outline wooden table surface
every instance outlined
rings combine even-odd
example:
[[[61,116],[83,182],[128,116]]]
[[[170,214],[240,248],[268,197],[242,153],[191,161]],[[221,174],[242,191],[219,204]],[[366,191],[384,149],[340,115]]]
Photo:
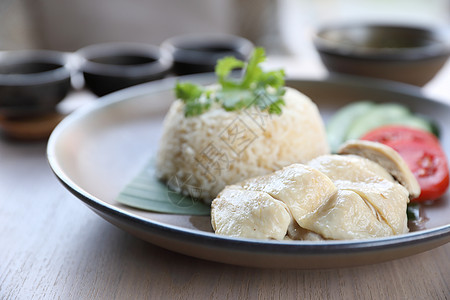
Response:
[[[247,268],[206,261],[171,252],[140,240],[119,229],[102,219],[64,188],[52,173],[46,158],[46,142],[15,142],[0,138],[0,299],[239,299],[246,298],[277,299],[450,299],[450,244],[413,256],[379,264],[349,268],[318,270],[291,270]],[[450,104],[450,62],[445,68],[424,90],[428,95],[438,97]],[[287,72],[295,73],[294,65],[290,64]]]

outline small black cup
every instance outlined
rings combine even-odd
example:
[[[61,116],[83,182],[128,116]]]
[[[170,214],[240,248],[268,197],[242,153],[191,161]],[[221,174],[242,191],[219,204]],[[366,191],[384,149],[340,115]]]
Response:
[[[10,118],[34,116],[46,114],[54,111],[58,103],[63,100],[71,88],[71,70],[69,65],[70,59],[70,55],[62,52],[46,50],[22,50],[18,51],[12,51],[0,52],[0,115],[4,118]]]
[[[159,47],[142,43],[104,43],[87,46],[77,51],[77,54],[81,57],[80,70],[83,74],[86,87],[98,96],[102,96],[109,93],[138,84],[163,78],[168,73],[172,66],[172,59],[169,54],[162,51]]]
[[[233,56],[244,61],[248,59],[254,47],[250,41],[244,38],[237,36],[225,34],[189,34],[170,38],[162,43],[161,48],[169,52],[172,56],[174,61],[173,72],[176,75],[182,75],[206,72],[213,72],[218,59],[228,56]]]

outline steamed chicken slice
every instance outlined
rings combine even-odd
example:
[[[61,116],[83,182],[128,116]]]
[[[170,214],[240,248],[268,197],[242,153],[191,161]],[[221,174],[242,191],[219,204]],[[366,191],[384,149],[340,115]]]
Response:
[[[307,165],[295,164],[270,174],[249,179],[235,185],[226,187],[212,203],[212,224],[216,233],[232,236],[280,239],[284,236],[291,239],[313,240],[330,239],[356,239],[382,237],[408,232],[406,210],[409,192],[391,176],[382,166],[368,159],[354,155],[324,155],[311,160]]]
[[[287,235],[284,240],[302,240],[315,241],[319,241],[324,240],[324,237],[317,233],[303,228],[299,226],[295,220],[292,220],[292,221],[288,228]]]
[[[354,239],[360,239],[390,236],[393,232],[389,225],[385,222],[379,216],[367,202],[356,192],[349,190],[338,190],[338,192],[323,206],[320,209],[310,220],[309,226],[313,232],[320,233],[324,238],[337,240]]]
[[[212,203],[211,212],[211,223],[214,231],[218,234],[236,237],[241,237],[261,239],[275,239],[280,240],[284,238],[289,226],[292,222],[292,218],[287,207],[284,203],[273,198],[266,193],[257,191],[248,191],[238,186],[229,186],[224,189]]]
[[[408,195],[408,191],[400,184],[394,181],[391,176],[387,177],[385,173],[380,173],[379,165],[363,157],[351,155],[324,155],[311,160],[308,164],[326,175],[332,180],[339,190],[351,191],[357,194],[366,204],[371,209],[378,219],[386,224],[391,228],[392,234],[400,234],[408,232],[406,211],[409,200]],[[347,206],[340,209],[349,210],[353,210],[354,208],[350,201]]]
[[[294,164],[270,174],[249,179],[237,184],[249,191],[262,191],[279,200],[286,204],[296,222],[303,228],[309,229],[308,224],[310,224],[309,218],[323,205],[327,202],[330,197],[337,192],[336,187],[331,180],[327,176],[315,169],[303,164]]]
[[[318,209],[327,202],[330,197],[336,192],[336,187],[328,177],[312,168],[301,164],[294,164],[268,175],[257,177],[244,181],[239,184],[226,187],[211,204],[211,220],[213,228],[217,234],[239,237],[281,239],[286,236],[288,228],[292,228],[299,224],[302,226],[310,223],[307,218],[311,218]]]
[[[364,157],[379,164],[385,169],[408,190],[410,199],[418,197],[421,191],[420,187],[415,177],[404,160],[402,158],[395,150],[383,144],[370,141],[357,140],[353,141],[350,141],[341,146],[338,152],[340,154],[351,154]]]

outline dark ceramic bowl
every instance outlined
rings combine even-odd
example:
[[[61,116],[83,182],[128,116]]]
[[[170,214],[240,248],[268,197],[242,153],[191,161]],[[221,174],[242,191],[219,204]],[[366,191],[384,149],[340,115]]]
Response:
[[[106,43],[91,45],[81,49],[76,53],[81,57],[80,70],[83,74],[86,87],[98,96],[102,96],[109,93],[128,87],[142,83],[163,78],[170,70],[172,66],[172,60],[169,54],[156,46],[142,43]]]
[[[450,47],[444,32],[435,28],[401,25],[360,24],[325,25],[317,31],[313,38],[314,44],[325,66],[331,71],[392,80],[422,86],[431,80],[446,62],[450,54]]]
[[[0,52],[0,114],[3,118],[35,116],[45,114],[54,111],[57,105],[67,94],[71,87],[71,71],[69,67],[69,54],[55,51],[43,50],[23,50],[19,51],[14,51]]]
[[[254,47],[251,42],[244,38],[232,35],[224,34],[190,34],[173,37],[163,42],[161,47],[169,52],[172,56],[174,61],[173,72],[176,75],[182,75],[214,71],[217,60],[227,56],[233,56],[244,61],[248,59]]]

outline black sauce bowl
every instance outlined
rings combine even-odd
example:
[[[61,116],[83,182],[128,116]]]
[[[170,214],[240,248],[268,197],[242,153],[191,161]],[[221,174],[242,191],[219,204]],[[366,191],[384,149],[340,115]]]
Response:
[[[330,24],[322,26],[313,37],[314,43],[323,63],[330,71],[391,80],[422,86],[429,82],[443,66],[450,56],[450,46],[447,34],[442,28],[405,24],[349,23],[340,23],[338,24]]]
[[[64,99],[71,88],[71,80],[70,55],[62,52],[46,50],[21,50],[19,51],[10,51],[0,52],[0,117],[5,118],[28,117],[46,114],[55,111],[57,104]]]
[[[99,97],[109,93],[128,87],[142,83],[163,78],[170,70],[172,66],[172,59],[169,54],[161,50],[159,47],[143,43],[105,43],[87,46],[77,51],[77,53],[81,59],[79,68],[83,75],[86,87]]]
[[[173,68],[174,75],[182,75],[206,72],[213,72],[218,59],[228,56],[233,56],[244,61],[248,59],[254,47],[250,41],[244,38],[237,36],[225,34],[189,34],[187,35],[182,35],[170,38],[162,43],[161,48],[169,52],[172,56],[174,61]]]

